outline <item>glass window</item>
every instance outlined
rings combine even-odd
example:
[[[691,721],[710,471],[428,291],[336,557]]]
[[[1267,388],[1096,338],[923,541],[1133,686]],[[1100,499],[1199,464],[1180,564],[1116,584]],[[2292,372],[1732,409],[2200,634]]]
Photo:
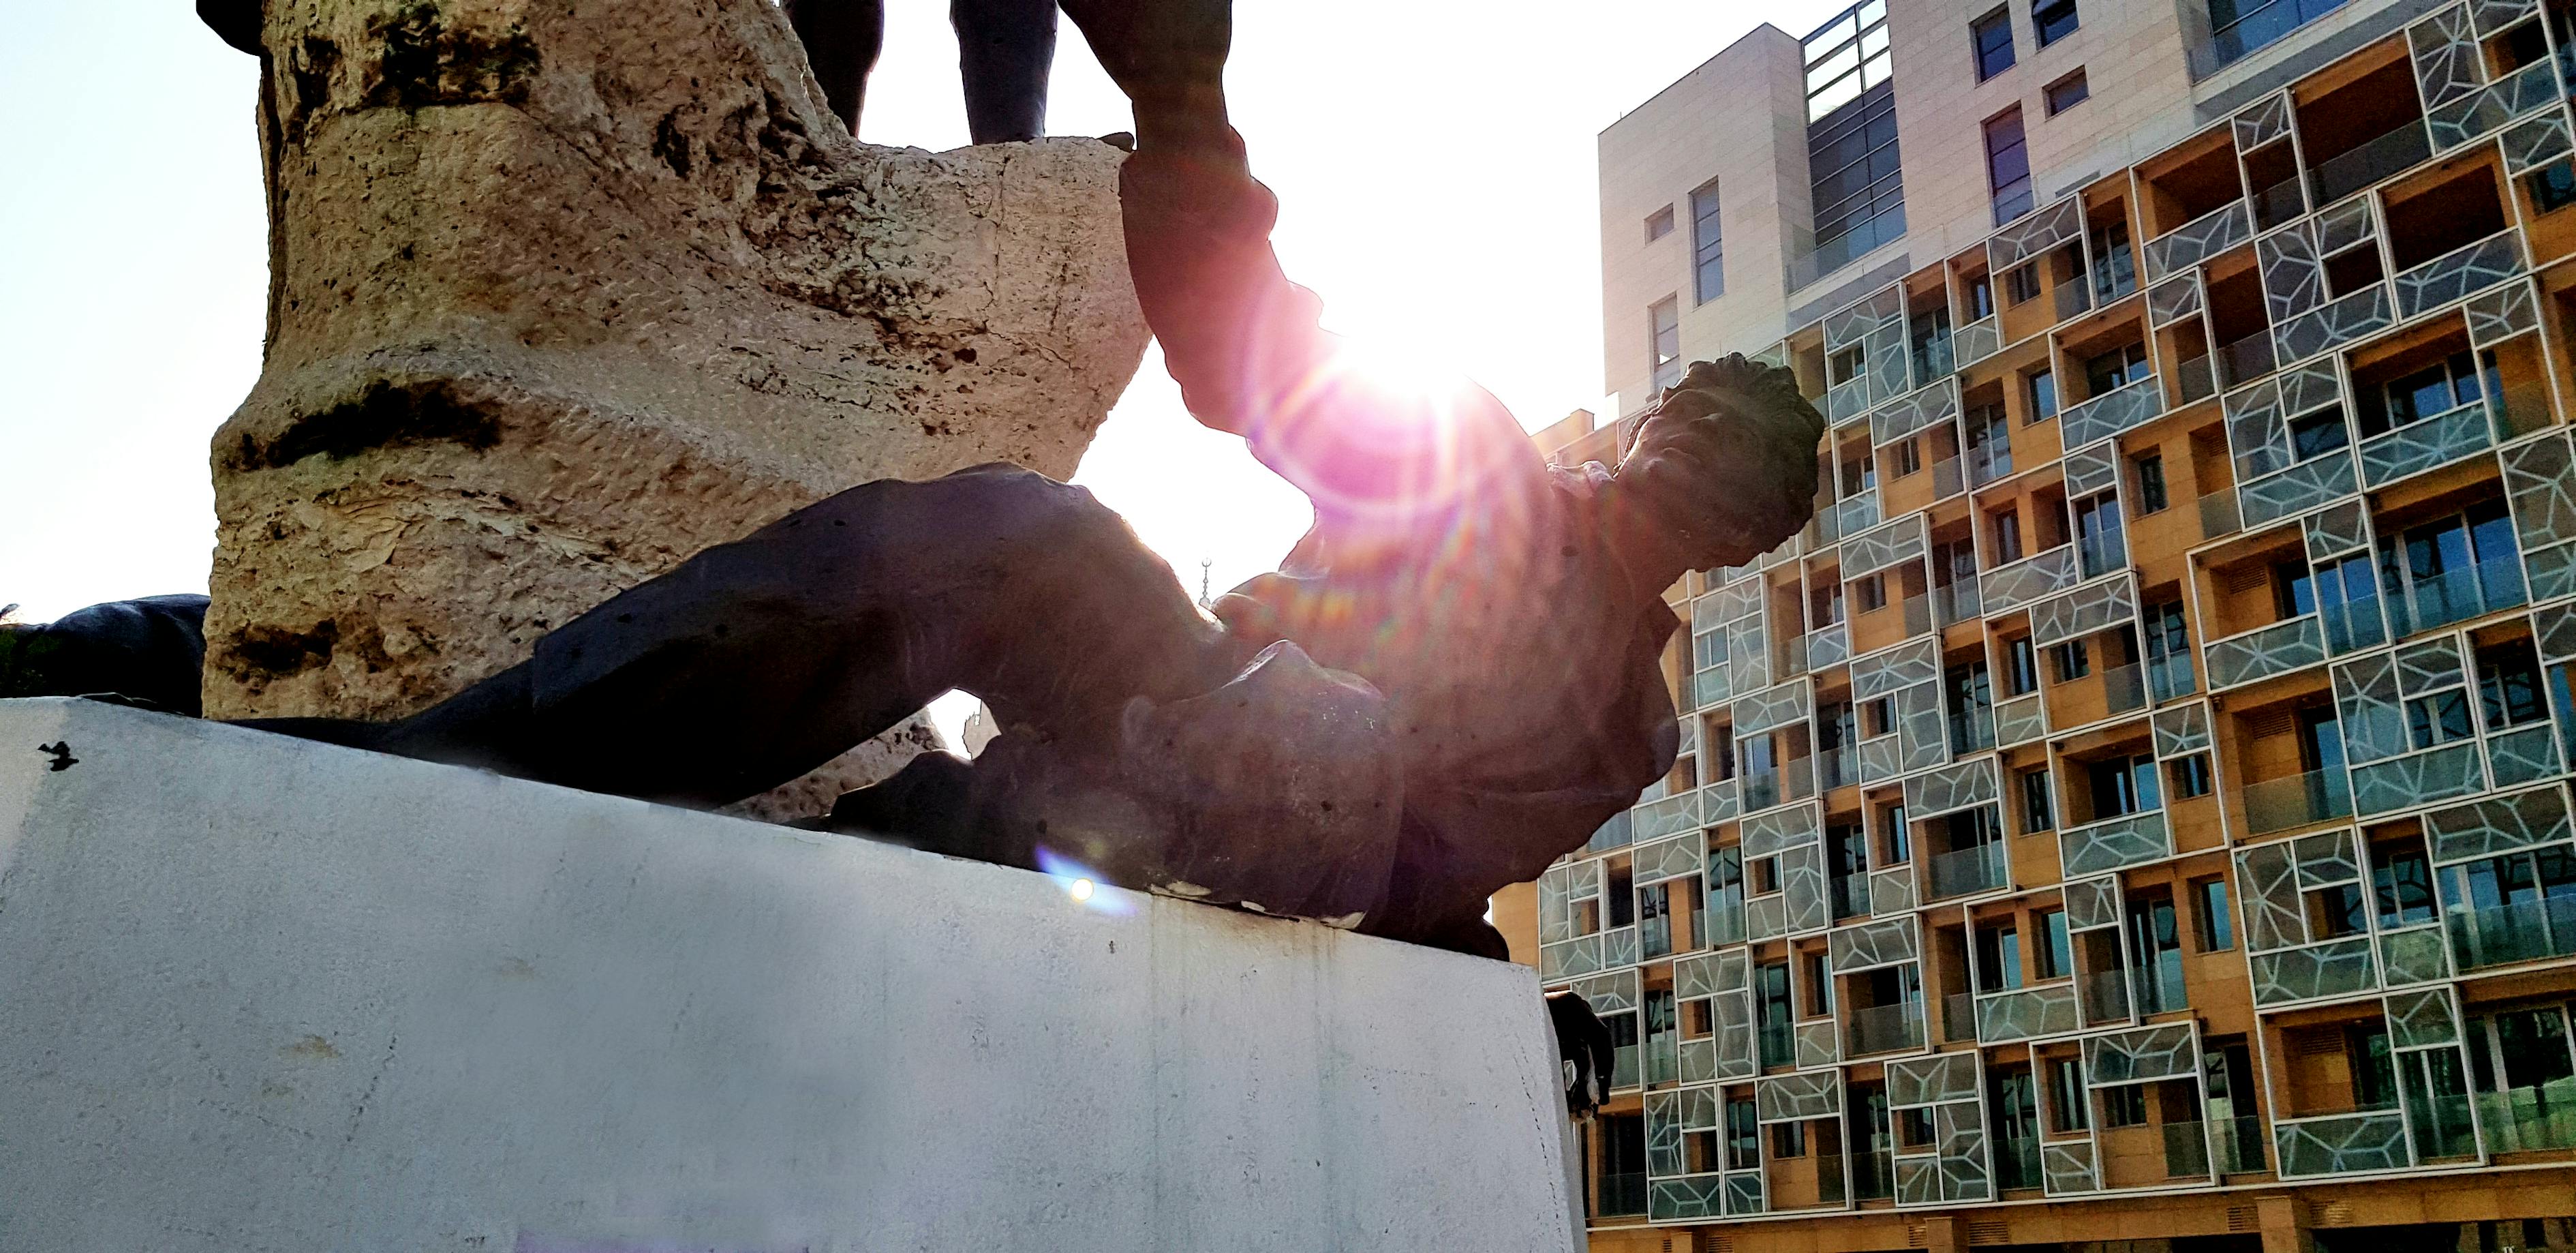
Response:
[[[2395,844],[2372,849],[2374,895],[2380,924],[2385,929],[2432,921],[2437,913],[2429,862],[2421,845]]]
[[[1801,1122],[1786,1122],[1772,1125],[1772,1146],[1774,1159],[1802,1159],[1806,1153],[1805,1123]]]
[[[1991,278],[1985,274],[1967,280],[1967,302],[1969,320],[1978,320],[1993,314],[1995,309]]]
[[[2353,1025],[2346,1028],[2347,1057],[2352,1071],[2355,1103],[2360,1110],[2393,1109],[2398,1099],[2388,1034],[2383,1021]]]
[[[2176,799],[2188,799],[2208,795],[2212,789],[2211,770],[2206,753],[2195,753],[2166,763],[2172,779],[2173,793]]]
[[[2290,435],[2295,461],[2310,460],[2346,446],[2350,439],[2340,408],[2330,407],[2297,419],[2290,424]]]
[[[1675,226],[1675,214],[1673,205],[1666,205],[1649,215],[1645,220],[1645,233],[1647,242],[1653,242],[1671,233]]]
[[[2576,202],[2576,164],[2562,160],[2525,177],[2525,183],[2538,213],[2548,214]]]
[[[2150,374],[2150,366],[2142,342],[2125,345],[2087,359],[2086,364],[2087,383],[2092,395],[2096,396],[2145,379]]]
[[[2003,564],[2019,560],[2024,555],[2017,510],[2006,509],[1992,515],[1996,546],[1996,564]]]
[[[2167,489],[2161,455],[2149,454],[2133,459],[2134,475],[2138,492],[2137,511],[2141,516],[2165,510],[2169,504]]]
[[[2050,795],[2047,767],[2036,767],[2023,771],[2020,775],[2025,834],[2053,830],[2053,813]]]
[[[2014,40],[2008,6],[1993,11],[1972,23],[1972,35],[1980,81],[1990,78],[2011,67],[2015,61]]]
[[[1694,268],[1696,301],[1701,304],[1716,299],[1724,293],[1722,234],[1717,183],[1711,182],[1690,194],[1694,217]]]
[[[2417,750],[2471,738],[2473,734],[2466,691],[2456,689],[2408,701],[2406,706],[2410,739]]]
[[[1994,220],[1999,226],[2031,211],[2035,204],[2021,113],[2017,105],[1983,124]]]
[[[2084,71],[2080,68],[2073,73],[2051,84],[2045,90],[2047,113],[2052,116],[2062,113],[2089,98],[2089,85]]]
[[[1669,298],[1654,304],[1650,310],[1650,353],[1653,387],[1658,391],[1678,385],[1682,377],[1677,302]]]
[[[2037,690],[2038,681],[2034,647],[2030,638],[2025,635],[2006,642],[2007,680],[2008,694],[2015,696],[2023,695]]]
[[[2232,918],[2224,879],[2210,878],[2195,882],[2191,887],[2196,937],[2199,949],[2204,952],[2224,951],[2233,948]]]
[[[1979,991],[1990,992],[2018,989],[2023,986],[2020,948],[2016,929],[2011,926],[1980,927],[1977,932]]]
[[[2026,384],[2031,404],[2030,422],[2037,422],[2054,417],[2058,410],[2052,371],[2042,370],[2027,376]]]
[[[2083,1131],[2088,1126],[2089,1101],[2078,1058],[2055,1059],[2049,1063],[2049,1104],[2052,1130],[2059,1132]]]
[[[2035,930],[2039,938],[2038,973],[2042,979],[2053,979],[2067,976],[2073,973],[2070,936],[2063,910],[2049,910],[2034,915]]]
[[[2073,640],[2057,645],[2052,649],[2058,680],[2061,684],[2090,674],[2089,650],[2083,640]]]
[[[2491,732],[2547,719],[2548,711],[2542,699],[2539,669],[2531,640],[2517,639],[2479,649],[2476,656],[2485,722]]]
[[[2079,28],[2079,19],[2075,0],[2041,0],[2033,8],[2032,16],[2038,45],[2045,48]]]
[[[2104,1088],[2100,1093],[2103,1109],[2103,1125],[2107,1128],[2118,1128],[2144,1125],[2147,1120],[2144,1084],[2129,1084],[2123,1086]]]
[[[1807,978],[1806,999],[1808,1017],[1831,1015],[1834,1011],[1833,983],[1828,955],[1820,952],[1807,955],[1805,959]]]
[[[1726,1122],[1728,1133],[1727,1151],[1730,1169],[1752,1169],[1760,1167],[1759,1144],[1759,1124],[1755,1101],[1749,1099],[1731,1099],[1726,1104]]]

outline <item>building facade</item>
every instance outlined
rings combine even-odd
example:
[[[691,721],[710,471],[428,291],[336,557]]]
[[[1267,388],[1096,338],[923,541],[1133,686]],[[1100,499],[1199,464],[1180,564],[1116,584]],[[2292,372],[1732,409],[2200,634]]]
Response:
[[[1633,414],[1688,361],[1740,350],[1792,368],[1832,424],[1814,524],[1752,565],[1693,576],[1670,594],[1686,625],[1668,657],[1684,748],[1672,774],[1500,912],[1551,985],[1580,989],[1621,1041],[1617,1097],[1585,1139],[1595,1249],[2538,1249],[2576,1246],[2576,838],[2567,765],[2576,755],[2576,126],[2576,0],[2108,4],[2107,0],[1870,0],[1802,39],[1762,27],[1601,135],[1606,381]],[[1580,422],[1545,433],[1567,459],[1601,455],[1610,433]]]

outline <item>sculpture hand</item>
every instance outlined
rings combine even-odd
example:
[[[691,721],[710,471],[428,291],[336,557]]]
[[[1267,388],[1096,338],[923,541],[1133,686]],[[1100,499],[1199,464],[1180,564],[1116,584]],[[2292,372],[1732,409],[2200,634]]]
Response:
[[[1231,0],[1060,0],[1061,9],[1081,30],[1099,62],[1135,106],[1141,148],[1224,132],[1226,125],[1222,75],[1231,40]]]
[[[1719,361],[1693,363],[1680,384],[1667,390],[1643,420],[1616,473],[1627,533],[1618,537],[1623,558],[1658,590],[1685,571],[1741,564],[1777,546],[1809,521],[1816,492],[1818,451],[1827,423],[1799,393],[1789,369],[1757,366],[1736,353]]]

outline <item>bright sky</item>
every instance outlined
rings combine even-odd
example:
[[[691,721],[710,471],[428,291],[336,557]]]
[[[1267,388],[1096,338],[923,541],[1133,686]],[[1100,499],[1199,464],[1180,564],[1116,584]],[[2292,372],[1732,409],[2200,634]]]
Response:
[[[207,440],[255,381],[265,314],[265,229],[254,127],[255,62],[220,45],[183,0],[122,0],[116,3],[9,4],[0,15],[0,318],[0,600],[37,622],[96,601],[205,588],[213,533]],[[1257,171],[1284,201],[1276,242],[1289,275],[1323,295],[1331,327],[1482,381],[1533,429],[1601,399],[1595,134],[1763,19],[1800,35],[1842,7],[1813,0],[1754,5],[1674,0],[1243,0],[1228,88]],[[1306,504],[1227,438],[1197,428],[1151,356],[1077,474],[1167,558],[1195,594],[1204,558],[1219,589],[1272,567],[1307,524]],[[864,139],[941,149],[966,143],[952,38],[937,0],[891,0],[887,48],[871,90]],[[1050,132],[1093,135],[1130,127],[1125,107],[1068,24],[1058,60]]]

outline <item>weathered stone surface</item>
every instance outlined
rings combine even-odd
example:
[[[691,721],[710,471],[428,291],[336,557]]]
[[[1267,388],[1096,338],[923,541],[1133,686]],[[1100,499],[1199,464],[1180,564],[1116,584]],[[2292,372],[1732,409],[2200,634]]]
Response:
[[[272,295],[265,373],[212,446],[219,521],[205,689],[208,715],[390,716],[420,708],[520,659],[550,627],[697,552],[849,485],[1006,459],[1063,478],[1136,367],[1146,335],[1126,275],[1116,196],[1117,149],[1086,139],[932,153],[857,145],[828,116],[789,28],[769,0],[268,0],[261,126],[270,176]]]

